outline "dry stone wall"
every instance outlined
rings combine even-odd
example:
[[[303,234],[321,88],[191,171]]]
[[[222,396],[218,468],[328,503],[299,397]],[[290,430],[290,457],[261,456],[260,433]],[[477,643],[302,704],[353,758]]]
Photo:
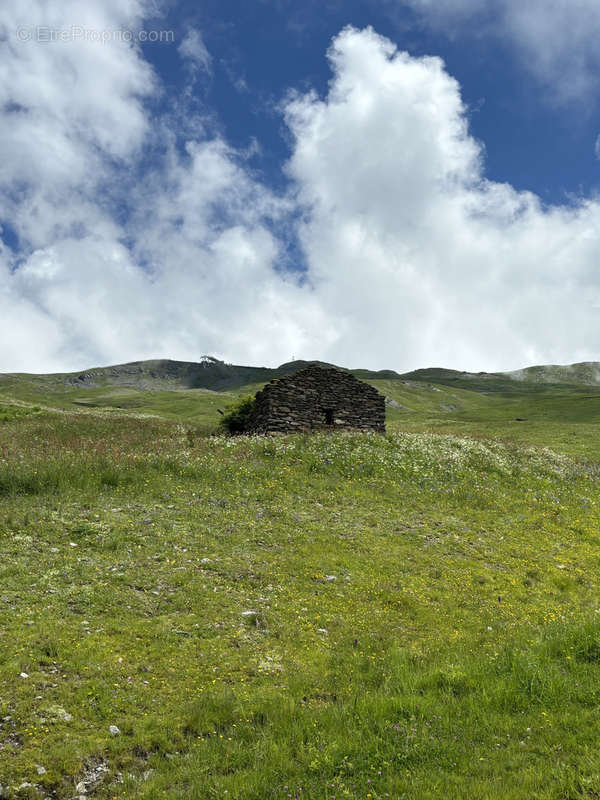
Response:
[[[253,433],[287,432],[326,429],[352,429],[385,432],[385,399],[375,388],[357,379],[349,373],[339,369],[316,366],[312,366],[270,382],[256,395],[254,408],[246,423],[246,431]]]

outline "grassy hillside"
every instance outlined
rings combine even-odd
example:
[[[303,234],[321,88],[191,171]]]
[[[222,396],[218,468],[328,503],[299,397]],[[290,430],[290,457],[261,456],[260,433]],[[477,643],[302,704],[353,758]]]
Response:
[[[424,431],[494,437],[505,441],[548,446],[571,455],[600,460],[600,440],[597,429],[600,418],[600,388],[583,383],[561,384],[516,380],[505,375],[485,373],[474,375],[447,370],[420,370],[403,377],[391,371],[352,370],[354,374],[375,386],[387,399],[387,430]],[[219,413],[243,395],[256,392],[271,377],[292,372],[309,362],[291,362],[273,370],[224,364],[208,357],[199,364],[169,361],[136,363],[65,375],[0,375],[0,402],[104,416],[134,415],[140,418],[152,417],[190,423],[205,434],[217,428]],[[200,370],[203,374],[204,388],[190,388]]]
[[[592,385],[537,382],[441,371],[399,376],[390,371],[361,374],[387,397],[387,436],[348,434],[227,439],[206,436],[217,426],[219,408],[265,383],[265,373],[232,374],[228,366],[205,361],[210,381],[230,381],[227,388],[190,388],[196,378],[184,362],[148,362],[77,376],[0,376],[0,798],[256,798],[485,798],[587,798],[600,796],[600,757],[595,746],[600,732],[600,639],[598,557],[600,542],[600,396]]]
[[[600,479],[596,465],[544,449],[469,436],[400,431],[386,435],[327,435],[225,440],[204,437],[196,424],[141,417],[134,411],[52,411],[11,404],[0,412],[0,781],[5,797],[188,798],[425,798],[588,798],[600,794],[600,731],[599,510]],[[395,397],[419,407],[421,427],[449,400],[443,391],[401,384]],[[466,428],[487,413],[502,427],[499,399],[455,393]],[[541,428],[548,439],[562,436],[559,408],[549,407]]]

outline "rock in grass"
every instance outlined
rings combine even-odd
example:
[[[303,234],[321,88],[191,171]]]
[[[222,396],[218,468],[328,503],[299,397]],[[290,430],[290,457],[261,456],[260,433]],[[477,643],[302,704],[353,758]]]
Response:
[[[282,665],[273,661],[264,661],[259,663],[259,667],[262,671],[266,671],[283,672],[284,670]]]
[[[57,705],[52,705],[45,708],[45,712],[52,718],[55,720],[59,719],[65,722],[70,722],[73,720],[73,716],[62,707]]]
[[[115,725],[110,725],[109,727],[109,731],[110,735],[114,737],[119,735],[120,733],[120,729]]]
[[[36,765],[36,771],[39,776],[42,776],[46,774],[46,769],[41,765]]]

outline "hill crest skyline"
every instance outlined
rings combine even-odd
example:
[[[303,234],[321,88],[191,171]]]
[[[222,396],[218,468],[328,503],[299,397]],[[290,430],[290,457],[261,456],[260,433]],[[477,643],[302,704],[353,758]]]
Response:
[[[427,367],[400,373],[392,369],[373,370],[366,368],[349,369],[332,363],[319,360],[297,359],[272,367],[233,364],[209,355],[202,355],[198,361],[182,361],[174,359],[150,359],[91,367],[70,372],[52,373],[36,373],[16,372],[0,373],[0,377],[27,377],[50,380],[63,380],[67,385],[94,386],[99,381],[121,385],[138,385],[142,382],[167,382],[189,388],[204,388],[222,390],[253,383],[262,383],[314,364],[347,370],[359,378],[370,380],[386,379],[447,384],[469,383],[508,382],[515,386],[526,383],[600,386],[600,361],[586,361],[563,365],[534,365],[514,370],[493,372],[459,370],[442,367]]]

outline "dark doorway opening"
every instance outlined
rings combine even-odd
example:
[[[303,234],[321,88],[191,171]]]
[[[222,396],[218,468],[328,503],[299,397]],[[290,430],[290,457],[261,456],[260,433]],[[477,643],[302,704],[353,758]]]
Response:
[[[333,425],[334,423],[334,414],[333,409],[325,409],[325,424],[329,425]]]

